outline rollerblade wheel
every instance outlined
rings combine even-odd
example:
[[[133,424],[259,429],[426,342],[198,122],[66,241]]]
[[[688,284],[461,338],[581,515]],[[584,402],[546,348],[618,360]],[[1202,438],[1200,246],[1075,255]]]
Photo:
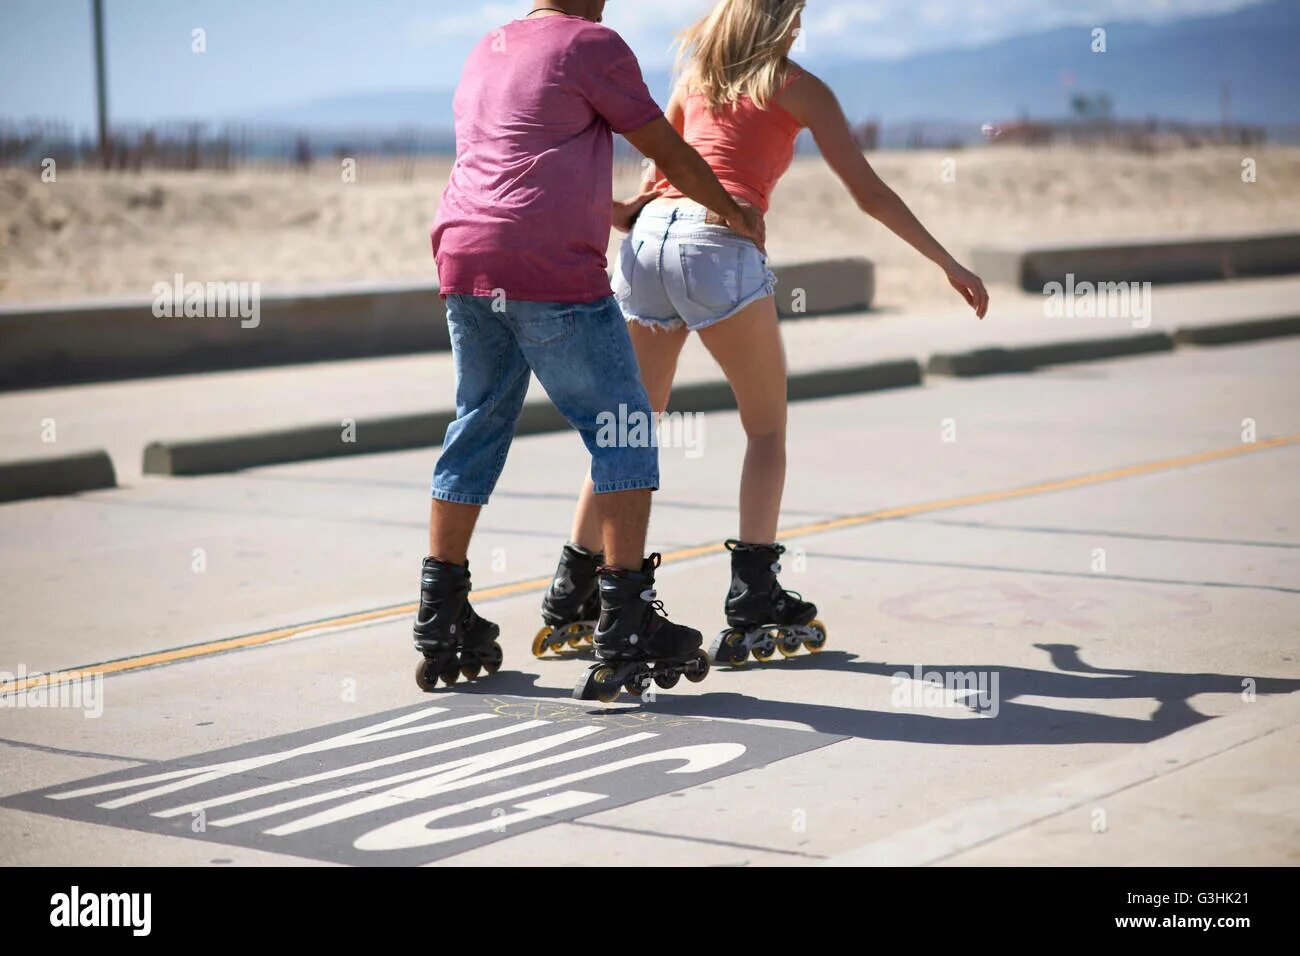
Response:
[[[571,648],[577,648],[583,643],[583,632],[584,628],[581,624],[575,623],[566,627],[564,632],[567,637],[567,645]]]
[[[803,646],[811,653],[818,653],[824,648],[828,635],[825,625],[819,620],[814,620],[807,626],[814,636],[803,640]]]
[[[743,642],[744,638],[743,632],[738,630],[728,630],[721,633],[715,643],[711,657],[718,663],[724,663],[734,667],[740,667],[745,664],[749,653]]]
[[[416,668],[415,677],[417,685],[422,691],[429,692],[436,688],[439,672],[434,661],[422,657]]]
[[[775,653],[776,647],[766,644],[759,644],[751,647],[750,652],[757,661],[764,662],[770,660]]]
[[[624,686],[628,693],[634,696],[639,697],[643,695],[651,682],[651,674],[647,671],[636,671],[625,682]]]
[[[480,657],[484,670],[489,674],[494,674],[498,672],[503,662],[503,651],[499,643],[494,640],[487,650],[482,653]]]
[[[461,673],[461,669],[458,663],[454,662],[442,669],[440,676],[444,684],[449,687],[457,683]]]
[[[537,633],[533,641],[531,649],[534,656],[540,658],[544,656],[548,648],[549,644],[548,640],[554,629],[548,625],[541,628]]]
[[[688,681],[695,683],[702,681],[708,674],[710,667],[709,656],[701,649],[696,656],[684,666],[683,672]]]
[[[474,659],[462,664],[459,670],[461,676],[468,680],[474,680],[480,675],[482,664],[476,659]]]
[[[675,671],[661,671],[654,674],[654,682],[661,688],[666,689],[670,689],[676,686],[680,679],[682,673]]]
[[[788,658],[797,654],[801,646],[801,642],[799,638],[785,634],[780,637],[777,644],[777,648],[783,657]]]
[[[584,672],[574,689],[573,698],[580,700],[599,700],[605,703],[610,703],[618,697],[622,685],[616,681],[617,674],[614,668],[608,665],[590,667]]]
[[[617,680],[617,671],[612,667],[604,666],[596,669],[590,676],[589,681],[594,697],[604,703],[609,703],[617,699],[621,688]]]

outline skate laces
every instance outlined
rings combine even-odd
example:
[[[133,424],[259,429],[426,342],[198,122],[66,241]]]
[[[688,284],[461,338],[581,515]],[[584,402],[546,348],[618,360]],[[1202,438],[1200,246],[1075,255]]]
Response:
[[[639,596],[642,601],[646,602],[648,606],[647,610],[655,612],[666,619],[668,616],[662,600],[657,599],[657,591],[653,588],[646,588],[640,592]]]

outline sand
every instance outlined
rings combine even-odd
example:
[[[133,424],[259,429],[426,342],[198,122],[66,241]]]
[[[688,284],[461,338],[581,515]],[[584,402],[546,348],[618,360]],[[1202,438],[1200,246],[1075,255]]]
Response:
[[[0,302],[7,304],[104,296],[147,297],[153,284],[181,272],[188,280],[261,282],[263,292],[306,284],[435,277],[427,236],[449,168],[448,160],[428,160],[411,167],[362,163],[356,182],[344,183],[336,168],[322,164],[308,173],[279,170],[137,174],[61,169],[55,183],[41,182],[39,169],[0,169]],[[925,151],[872,153],[871,162],[939,239],[961,259],[976,245],[1031,238],[1116,241],[1138,237],[1300,229],[1300,147],[1262,147],[1248,151],[1257,163],[1257,182],[1244,183],[1241,148],[1202,148],[1149,156],[1125,152],[990,146],[955,152]],[[936,269],[853,205],[845,189],[818,158],[801,156],[778,188],[769,218],[769,251],[774,261],[850,255],[870,257],[878,266],[877,306],[889,309],[951,305],[953,294]],[[637,175],[634,164],[620,166],[619,191],[629,190]]]

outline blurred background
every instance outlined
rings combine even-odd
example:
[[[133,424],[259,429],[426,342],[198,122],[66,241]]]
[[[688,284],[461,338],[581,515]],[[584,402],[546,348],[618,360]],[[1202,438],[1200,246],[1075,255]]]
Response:
[[[101,295],[145,295],[153,282],[177,273],[279,286],[331,281],[433,278],[427,235],[453,154],[451,99],[466,52],[486,31],[528,10],[527,1],[378,0],[366,3],[295,0],[101,0],[98,59],[95,0],[5,0],[0,13],[0,301],[32,302]],[[1284,228],[1300,223],[1300,2],[1282,0],[811,0],[796,58],[834,87],[879,171],[959,256],[989,240],[1129,238]],[[878,305],[923,306],[950,296],[912,252],[864,218],[804,141],[794,170],[777,191],[769,227],[776,260],[861,254],[879,265]],[[633,46],[660,101],[670,92],[674,34],[708,8],[710,0],[610,0],[605,20]],[[74,188],[54,189],[30,174],[49,161]],[[1267,171],[1244,190],[1238,164],[1247,154]],[[618,188],[631,188],[637,164],[623,143]]]

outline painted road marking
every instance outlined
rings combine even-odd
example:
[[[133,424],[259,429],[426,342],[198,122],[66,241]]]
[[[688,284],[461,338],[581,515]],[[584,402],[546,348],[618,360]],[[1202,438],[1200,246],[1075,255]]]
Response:
[[[220,750],[113,772],[4,798],[0,806],[114,827],[196,839],[351,865],[415,865],[428,863],[519,834],[763,766],[843,740],[844,736],[690,717],[592,710],[581,705],[524,698],[462,696],[416,705]]]
[[[794,526],[777,532],[779,540],[788,540],[876,522],[1080,488],[1237,457],[1300,443],[1300,433],[1262,441],[1185,455],[1001,490],[905,505]],[[242,649],[305,635],[318,635],[353,626],[414,614],[419,606],[413,602],[224,639],[98,663],[47,674],[36,674],[0,683],[0,696],[42,686],[115,674]],[[478,603],[544,590],[552,580],[549,575],[474,591],[474,601]],[[664,564],[724,552],[722,543],[709,543],[664,553]]]

